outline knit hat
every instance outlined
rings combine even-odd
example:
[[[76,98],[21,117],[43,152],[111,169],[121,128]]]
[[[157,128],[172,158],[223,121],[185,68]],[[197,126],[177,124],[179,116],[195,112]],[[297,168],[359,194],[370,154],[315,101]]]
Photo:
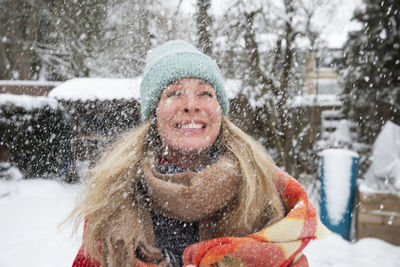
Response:
[[[223,114],[227,115],[229,108],[229,104],[224,87],[224,82],[222,74],[215,61],[208,56],[202,53],[192,45],[182,40],[169,41],[158,47],[150,54],[144,72],[140,88],[141,117],[142,121],[146,121],[155,109],[159,100],[163,89],[172,82],[181,78],[198,78],[206,81],[213,86],[219,103],[221,107]]]

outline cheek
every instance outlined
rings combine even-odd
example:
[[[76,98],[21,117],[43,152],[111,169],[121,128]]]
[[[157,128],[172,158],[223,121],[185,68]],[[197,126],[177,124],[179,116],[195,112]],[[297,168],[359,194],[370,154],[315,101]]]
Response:
[[[222,112],[219,103],[217,102],[210,101],[205,107],[204,111],[205,110],[209,119],[210,119],[210,130],[208,133],[208,139],[210,139],[206,141],[210,142],[210,141],[214,142],[218,135],[221,127],[222,119]]]
[[[169,134],[168,132],[169,130],[169,123],[167,123],[171,120],[170,115],[171,117],[168,107],[164,102],[163,104],[158,106],[156,110],[157,126],[157,130],[162,137]]]
[[[213,119],[211,120],[213,121],[220,122],[222,117],[222,112],[219,104],[217,103],[219,102],[210,102],[206,104],[204,109],[207,113],[209,118]]]
[[[169,101],[168,99],[160,105],[158,107],[156,111],[156,117],[161,121],[166,121],[170,120],[174,117],[177,112],[178,105],[172,101]]]

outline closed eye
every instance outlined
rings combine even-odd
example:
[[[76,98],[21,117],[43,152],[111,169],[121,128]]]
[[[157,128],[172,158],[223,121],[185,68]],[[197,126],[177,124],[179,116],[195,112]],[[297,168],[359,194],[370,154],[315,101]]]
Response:
[[[206,96],[213,97],[213,94],[207,91],[203,91],[199,94],[202,96]]]
[[[170,91],[169,93],[168,91],[167,98],[169,97],[176,96],[181,96],[182,94],[182,92],[180,91]]]

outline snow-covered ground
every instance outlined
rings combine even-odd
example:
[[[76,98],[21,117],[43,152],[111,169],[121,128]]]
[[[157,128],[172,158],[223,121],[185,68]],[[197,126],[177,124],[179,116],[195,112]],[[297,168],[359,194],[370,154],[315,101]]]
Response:
[[[0,180],[0,267],[18,267],[22,266],[39,267],[56,267],[71,266],[74,257],[80,245],[81,239],[81,228],[77,235],[71,236],[72,228],[71,224],[58,230],[58,224],[66,217],[73,207],[75,198],[82,186],[63,184],[56,181],[37,179],[39,180],[30,180],[10,181]],[[355,243],[347,242],[337,235],[333,235],[327,239],[316,241],[312,241],[305,251],[311,266],[359,267],[380,266],[390,267],[399,266],[400,258],[400,248],[380,240],[370,238],[361,240]]]
[[[78,192],[80,187],[75,185],[66,185],[55,181],[45,180],[34,180],[6,181],[0,180],[0,267],[19,267],[23,266],[40,267],[54,267],[71,266],[81,241],[81,234],[72,237],[72,225],[58,229],[58,224],[66,217],[73,206],[75,197]]]

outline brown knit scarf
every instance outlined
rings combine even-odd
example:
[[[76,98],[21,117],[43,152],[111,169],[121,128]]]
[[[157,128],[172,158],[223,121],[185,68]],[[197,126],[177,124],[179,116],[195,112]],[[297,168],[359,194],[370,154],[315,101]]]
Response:
[[[226,155],[222,155],[216,162],[198,172],[188,172],[169,174],[161,174],[155,170],[152,158],[148,157],[143,159],[140,166],[142,177],[142,184],[150,200],[145,203],[134,198],[133,205],[129,205],[118,211],[112,224],[108,227],[103,241],[105,249],[109,252],[119,250],[124,245],[124,255],[118,257],[127,259],[127,263],[123,264],[124,260],[120,260],[118,264],[122,266],[130,264],[130,259],[134,255],[148,262],[152,262],[162,265],[162,253],[154,247],[155,237],[149,208],[168,217],[189,222],[198,221],[200,239],[205,240],[216,236],[215,221],[218,220],[219,211],[228,208],[234,202],[239,190],[242,179],[236,161]],[[106,253],[104,262],[115,263],[113,253]]]
[[[152,201],[152,207],[155,211],[163,214],[169,217],[183,221],[191,222],[192,221],[200,221],[230,203],[237,194],[240,178],[237,173],[237,169],[234,161],[226,156],[221,156],[215,163],[197,172],[188,172],[169,174],[162,174],[156,171],[149,163],[145,161],[141,168],[144,173],[144,181],[148,188],[148,192]]]

